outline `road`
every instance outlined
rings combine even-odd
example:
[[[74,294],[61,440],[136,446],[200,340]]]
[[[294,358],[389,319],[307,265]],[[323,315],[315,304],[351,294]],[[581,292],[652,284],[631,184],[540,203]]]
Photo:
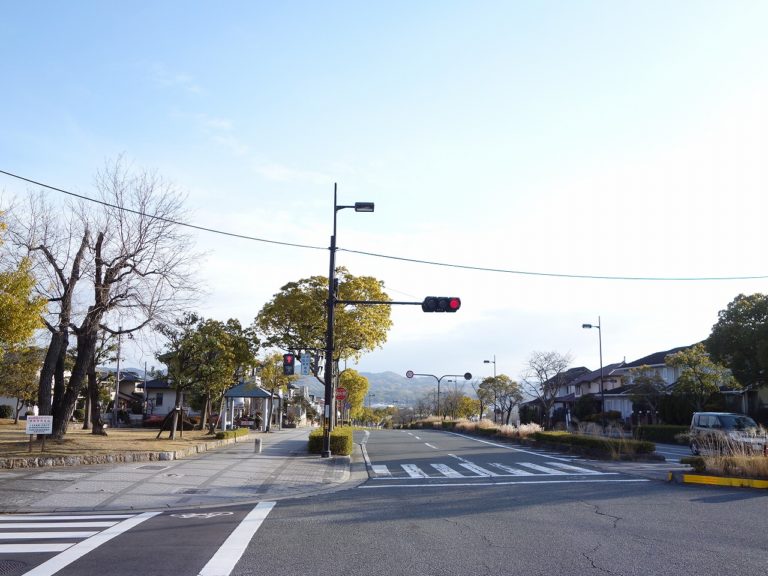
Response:
[[[0,553],[0,573],[31,576],[96,574],[117,575],[301,575],[337,573],[355,575],[576,574],[767,575],[768,567],[766,544],[768,497],[764,492],[667,484],[615,471],[605,472],[586,462],[560,455],[535,452],[438,431],[415,432],[376,430],[364,441],[371,478],[348,490],[319,496],[211,508],[107,517],[36,519],[41,524],[60,524],[55,527],[19,527],[31,518],[5,517],[0,522],[4,534],[28,534],[28,539],[15,541],[0,536],[5,544],[67,543],[64,551]],[[59,539],[38,535],[51,531],[74,532]],[[23,562],[15,568],[2,562]],[[93,521],[99,526],[79,526]]]

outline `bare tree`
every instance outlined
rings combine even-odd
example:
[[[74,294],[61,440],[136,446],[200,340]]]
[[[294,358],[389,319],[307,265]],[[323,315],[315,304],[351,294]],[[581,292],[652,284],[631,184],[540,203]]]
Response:
[[[563,355],[555,351],[546,352],[534,351],[527,361],[526,369],[522,379],[523,390],[536,398],[543,412],[543,418],[545,426],[549,427],[550,414],[560,387],[564,384],[564,375],[573,359],[570,354]]]
[[[54,420],[53,437],[62,438],[94,361],[99,332],[103,330],[114,335],[135,332],[152,322],[162,321],[190,307],[197,290],[193,266],[197,256],[191,252],[191,236],[180,224],[184,217],[182,196],[168,183],[153,172],[133,172],[121,156],[97,174],[95,182],[98,206],[81,204],[72,208],[72,216],[61,225],[59,215],[42,204],[27,226],[26,246],[40,255],[38,264],[47,268],[56,289],[48,300],[60,303],[55,324],[49,323],[52,337],[41,380],[41,399],[50,388],[49,374],[52,364],[56,380],[52,403],[41,403],[41,407],[50,405]],[[76,336],[77,353],[69,381],[58,383],[58,374],[63,375],[63,359],[70,331]],[[79,293],[86,304],[74,309],[75,286],[81,286]],[[97,398],[98,390],[89,390],[90,399]],[[99,415],[91,413],[92,422],[99,421]],[[93,433],[103,432],[95,425]]]

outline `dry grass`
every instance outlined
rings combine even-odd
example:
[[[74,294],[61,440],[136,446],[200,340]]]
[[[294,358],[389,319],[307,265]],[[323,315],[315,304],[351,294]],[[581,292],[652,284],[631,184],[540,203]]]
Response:
[[[63,440],[57,441],[47,438],[45,444],[45,451],[41,452],[41,440],[33,442],[32,456],[56,456],[97,455],[126,452],[174,451],[215,438],[202,431],[183,431],[183,438],[179,438],[179,431],[176,440],[172,441],[167,438],[169,433],[165,431],[160,439],[155,439],[159,430],[135,428],[112,429],[108,430],[108,436],[100,436],[91,434],[90,430],[82,430],[82,424],[72,424]],[[13,457],[22,457],[30,455],[29,448],[29,438],[25,433],[25,423],[14,424],[12,420],[0,419],[0,458]]]
[[[768,457],[760,454],[755,454],[742,444],[729,440],[725,437],[714,437],[696,438],[704,461],[705,471],[711,474],[735,477],[758,479],[768,479]],[[762,427],[759,432],[764,434]]]

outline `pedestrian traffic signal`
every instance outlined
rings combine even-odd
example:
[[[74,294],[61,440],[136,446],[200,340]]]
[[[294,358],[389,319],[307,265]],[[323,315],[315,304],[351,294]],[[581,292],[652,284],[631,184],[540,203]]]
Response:
[[[283,355],[283,375],[290,376],[294,375],[295,361],[295,355],[290,353]]]
[[[457,297],[426,297],[422,303],[422,310],[425,312],[456,312],[461,306],[461,300]]]

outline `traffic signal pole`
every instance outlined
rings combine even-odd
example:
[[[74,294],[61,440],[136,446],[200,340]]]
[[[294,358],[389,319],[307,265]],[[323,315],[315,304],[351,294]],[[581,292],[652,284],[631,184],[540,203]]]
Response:
[[[330,258],[328,284],[326,339],[324,377],[325,396],[323,430],[323,444],[321,457],[326,458],[331,457],[330,434],[333,428],[334,401],[333,384],[333,373],[334,321],[336,300],[335,287],[335,266],[336,244],[336,215],[338,211],[337,200],[337,186],[335,182],[334,189],[333,233],[330,239]]]

